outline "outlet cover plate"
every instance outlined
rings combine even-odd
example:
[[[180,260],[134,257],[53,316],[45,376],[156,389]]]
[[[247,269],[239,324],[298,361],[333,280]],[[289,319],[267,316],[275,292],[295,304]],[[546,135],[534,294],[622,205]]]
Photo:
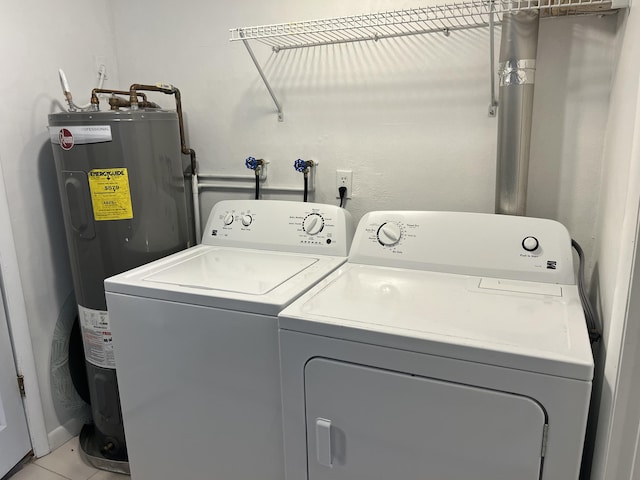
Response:
[[[339,195],[339,187],[343,186],[347,187],[346,198],[348,199],[352,198],[353,189],[352,188],[352,184],[353,174],[352,170],[336,170],[336,185],[335,189],[336,193],[336,198],[340,198]]]

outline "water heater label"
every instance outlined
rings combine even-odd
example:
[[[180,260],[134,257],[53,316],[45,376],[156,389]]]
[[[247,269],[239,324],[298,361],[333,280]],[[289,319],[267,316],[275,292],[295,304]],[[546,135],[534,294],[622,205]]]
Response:
[[[75,145],[109,142],[112,141],[112,137],[111,126],[107,125],[94,125],[90,126],[67,126],[63,128],[57,127],[49,127],[49,130],[51,143],[60,145],[65,150],[69,150]]]
[[[95,221],[133,219],[133,214],[127,168],[112,168],[110,169],[95,169],[88,172],[88,176]]]
[[[115,365],[113,343],[108,311],[88,309],[78,304],[79,317],[82,333],[85,356],[86,360],[96,366],[106,368],[115,369]]]

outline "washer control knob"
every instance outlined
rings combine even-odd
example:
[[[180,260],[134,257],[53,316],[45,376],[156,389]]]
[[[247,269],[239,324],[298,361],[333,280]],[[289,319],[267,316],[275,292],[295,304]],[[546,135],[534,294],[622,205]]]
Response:
[[[384,246],[392,246],[396,244],[400,241],[402,234],[400,226],[397,223],[388,222],[381,225],[377,233],[378,242]]]
[[[246,214],[242,216],[242,225],[246,227],[247,226],[251,225],[252,221],[252,219],[251,215]]]
[[[307,234],[311,235],[315,235],[319,233],[323,230],[324,226],[324,221],[323,217],[319,214],[314,213],[307,216],[303,221],[302,225],[303,229]]]
[[[536,237],[530,236],[524,238],[522,242],[522,246],[526,251],[531,252],[536,251],[539,247],[539,242]]]
[[[233,223],[234,219],[234,215],[232,213],[228,213],[224,216],[223,223],[224,221],[224,225],[229,225]]]

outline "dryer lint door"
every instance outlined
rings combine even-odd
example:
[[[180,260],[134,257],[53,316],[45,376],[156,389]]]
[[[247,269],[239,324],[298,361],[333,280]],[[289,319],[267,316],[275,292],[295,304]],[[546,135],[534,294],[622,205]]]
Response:
[[[547,416],[539,404],[527,397],[336,361],[317,358],[309,361],[305,368],[305,387],[309,480],[459,480],[464,479],[485,480],[539,480]]]

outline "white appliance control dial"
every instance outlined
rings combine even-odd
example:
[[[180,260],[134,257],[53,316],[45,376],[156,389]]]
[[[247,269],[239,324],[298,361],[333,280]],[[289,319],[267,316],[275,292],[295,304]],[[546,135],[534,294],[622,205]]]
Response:
[[[251,225],[252,221],[252,216],[247,214],[246,214],[242,216],[242,225],[246,227],[247,226]]]
[[[227,213],[224,217],[223,221],[224,225],[228,226],[229,225],[233,223],[234,219],[234,215],[231,213]]]
[[[310,235],[315,235],[319,233],[323,230],[324,226],[324,220],[321,214],[313,213],[304,218],[302,225],[305,232]]]
[[[377,236],[379,243],[385,246],[392,246],[398,243],[402,236],[402,232],[400,226],[396,223],[390,222],[386,222],[381,225],[377,232]]]
[[[522,246],[526,251],[531,252],[537,250],[539,246],[539,242],[537,238],[532,236],[528,236],[524,238],[522,242]]]

